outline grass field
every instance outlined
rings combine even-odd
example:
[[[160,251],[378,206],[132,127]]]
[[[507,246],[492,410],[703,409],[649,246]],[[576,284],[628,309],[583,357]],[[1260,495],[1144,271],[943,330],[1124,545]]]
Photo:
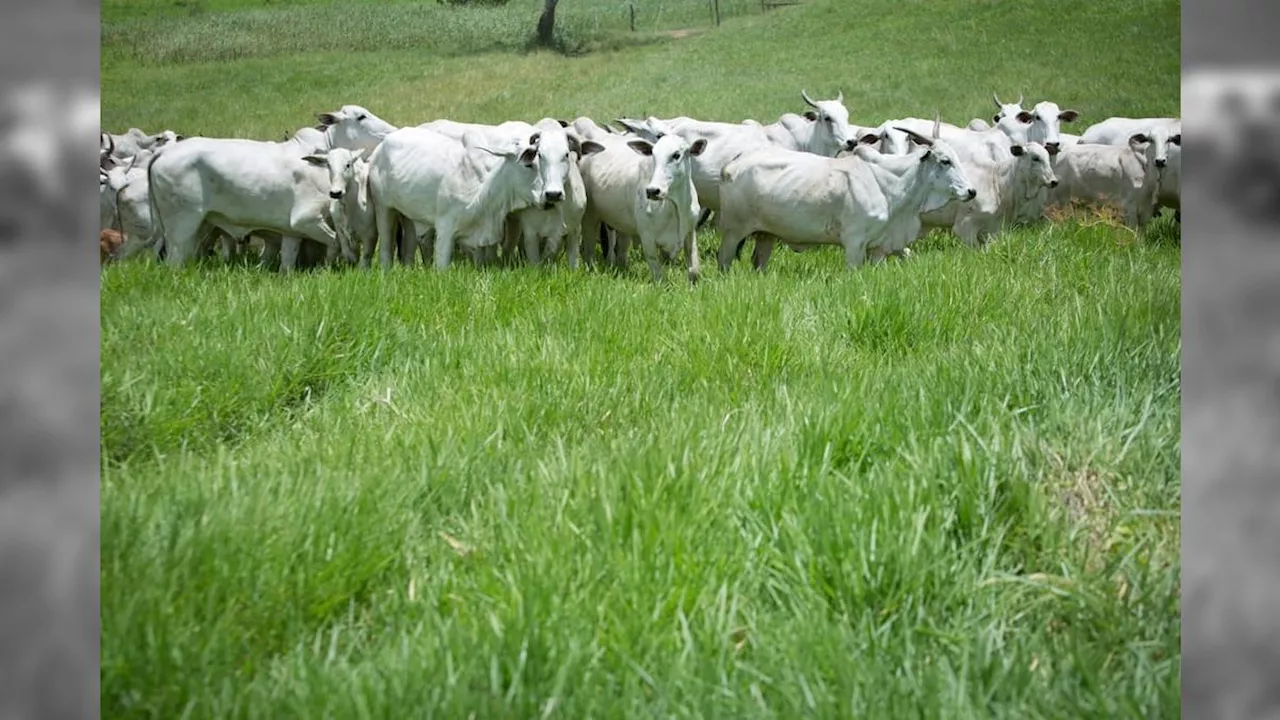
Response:
[[[1066,222],[1010,232],[984,252],[935,234],[909,260],[845,272],[841,252],[776,253],[768,274],[710,269],[698,287],[652,285],[641,261],[624,277],[546,269],[302,273],[291,277],[221,266],[172,270],[143,262],[107,267],[102,274],[102,711],[104,717],[439,718],[731,717],[986,718],[1177,717],[1179,713],[1180,249],[1168,219],[1141,238],[1101,223]],[[566,0],[561,11],[578,56],[522,52],[540,3],[524,0],[487,10],[376,1],[326,4],[208,0],[203,5],[103,2],[103,125],[273,139],[344,103],[363,104],[390,122],[671,114],[738,121],[802,109],[798,91],[829,98],[842,89],[854,123],[938,112],[955,123],[992,113],[991,93],[1057,101],[1083,119],[1178,113],[1179,3],[1125,0],[1109,3],[814,0],[761,15],[745,4],[714,30],[702,2],[676,3],[632,37],[615,2]],[[679,39],[655,34],[684,24],[702,31]]]

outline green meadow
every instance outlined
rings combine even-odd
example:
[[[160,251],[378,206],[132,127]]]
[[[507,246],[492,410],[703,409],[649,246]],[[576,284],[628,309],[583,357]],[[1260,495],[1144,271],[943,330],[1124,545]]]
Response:
[[[625,274],[546,268],[337,270],[281,274],[215,263],[174,270],[143,260],[104,267],[101,282],[101,714],[116,718],[585,718],[624,717],[1061,718],[1178,717],[1180,710],[1180,244],[1170,217],[1137,236],[1095,216],[1011,230],[981,251],[934,232],[908,258],[847,272],[841,251],[776,252],[767,274],[751,271],[746,256],[726,275],[714,267],[715,231],[703,232],[704,282],[653,285],[638,254]],[[993,113],[992,96],[1055,101],[1082,114],[1070,133],[1107,117],[1178,114],[1180,11],[1177,1],[812,0],[762,13],[756,0],[720,0],[723,24],[713,27],[707,1],[638,1],[635,33],[621,1],[563,0],[557,52],[528,50],[540,0],[480,8],[397,1],[103,0],[103,127],[275,139],[344,104],[361,104],[391,123],[659,115],[767,122],[805,107],[799,96],[843,97],[856,124],[937,113],[957,124]]]

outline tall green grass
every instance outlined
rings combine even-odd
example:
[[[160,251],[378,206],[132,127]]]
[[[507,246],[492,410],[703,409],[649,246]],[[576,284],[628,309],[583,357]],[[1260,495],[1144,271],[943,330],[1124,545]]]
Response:
[[[1056,223],[1010,232],[983,252],[934,235],[908,260],[846,272],[839,252],[776,253],[768,274],[710,271],[699,287],[651,284],[641,262],[623,276],[543,269],[301,273],[288,277],[237,267],[170,269],[140,261],[102,271],[102,709],[104,717],[997,717],[1174,717],[1179,713],[1180,257],[1174,226],[1164,219],[1142,238],[1102,224]],[[718,31],[575,59],[543,53],[453,54],[459,45],[361,48],[315,17],[379,17],[409,39],[432,7],[368,4],[270,9],[314,22],[317,50],[283,43],[272,54],[238,59],[183,42],[134,56],[112,43],[104,48],[104,124],[269,138],[310,121],[315,112],[354,101],[401,125],[442,116],[481,121],[648,113],[763,120],[797,108],[799,89],[832,97],[841,88],[857,122],[904,115],[989,116],[990,91],[1054,99],[1086,116],[1177,112],[1177,3],[1128,1],[1107,5],[812,0],[801,6],[727,21]],[[252,27],[257,10],[231,6],[190,19],[160,12],[143,21],[158,37],[206,22]],[[718,240],[702,235],[704,257]]]

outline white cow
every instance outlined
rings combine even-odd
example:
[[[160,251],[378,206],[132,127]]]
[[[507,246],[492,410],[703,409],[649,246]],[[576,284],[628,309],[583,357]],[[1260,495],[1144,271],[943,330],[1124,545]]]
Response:
[[[1124,217],[1124,224],[1135,229],[1143,227],[1151,218],[1154,212],[1159,182],[1158,173],[1154,165],[1154,148],[1150,137],[1143,133],[1134,133],[1126,146],[1095,144],[1082,142],[1061,152],[1054,160],[1054,170],[1060,181],[1059,186],[1051,191],[1049,205],[1063,206],[1073,200],[1118,205]]]
[[[1020,110],[1012,115],[1021,123],[1030,124],[1025,138],[1017,137],[1013,139],[1024,142],[1037,142],[1044,146],[1051,156],[1057,154],[1067,146],[1082,141],[1078,137],[1062,134],[1061,129],[1061,122],[1074,123],[1078,118],[1080,113],[1071,109],[1063,110],[1053,101],[1043,101],[1038,103],[1030,110]],[[998,112],[996,125],[1001,127]],[[1001,112],[1005,108],[1001,104]],[[1005,124],[1006,132],[1009,126]]]
[[[144,151],[153,151],[168,144],[186,139],[169,128],[154,134],[147,133],[134,126],[122,134],[101,133],[111,148],[110,155],[119,163],[127,162]]]
[[[702,208],[719,211],[719,196],[720,172],[725,164],[742,152],[755,148],[776,146],[759,122],[732,123],[696,120],[685,116],[668,119],[649,117],[644,122],[621,118],[617,120],[620,125],[652,143],[666,134],[677,134],[689,143],[705,138],[709,149],[694,158],[692,165],[692,178]]]
[[[1162,207],[1173,208],[1175,220],[1180,222],[1180,184],[1181,162],[1181,148],[1180,144],[1170,144],[1167,153],[1167,165],[1161,170],[1157,192],[1157,210]]]
[[[1041,216],[1050,190],[1059,184],[1052,167],[1052,159],[1043,146],[1034,142],[1019,144],[1008,141],[1002,145],[997,138],[989,138],[990,145],[981,147],[982,139],[973,142],[951,141],[961,161],[961,167],[978,192],[974,200],[962,203],[953,201],[941,208],[922,214],[921,238],[931,226],[950,228],[967,245],[975,247],[987,242],[998,233],[1002,225],[1034,221]]]
[[[434,231],[434,263],[437,271],[448,268],[456,242],[465,249],[482,251],[501,242],[506,217],[510,212],[547,201],[538,181],[538,145],[541,133],[513,137],[496,147],[490,147],[480,133],[465,133],[462,142],[427,128],[411,127],[391,133],[371,154],[368,184],[374,208],[382,268],[389,269],[392,262],[392,238],[404,219],[412,221],[418,231]]]
[[[885,155],[872,148],[860,145],[850,157],[830,158],[773,147],[750,150],[726,164],[722,174],[722,207],[718,221],[723,238],[718,255],[720,269],[727,271],[740,245],[750,236],[758,232],[756,267],[764,271],[776,239],[791,245],[841,245],[844,249],[847,268],[860,266],[869,253],[873,263],[904,248],[918,236],[921,214],[954,199],[971,199],[978,193],[964,174],[955,151],[938,134],[937,126],[933,140],[904,129],[923,150],[906,156]]]
[[[544,252],[553,257],[566,239],[570,266],[576,269],[581,241],[581,221],[586,199],[576,161],[583,153],[604,149],[599,144],[591,145],[592,150],[585,150],[576,132],[569,128],[568,124],[551,118],[544,118],[534,125],[518,121],[511,121],[495,126],[439,120],[419,126],[461,141],[466,132],[478,133],[487,145],[498,146],[514,135],[538,136],[538,183],[542,190],[541,203],[514,211],[507,219],[504,243],[509,253],[514,254],[514,243],[519,238],[528,263],[538,266]]]
[[[583,224],[588,234],[602,222],[617,232],[616,246],[607,252],[619,267],[625,267],[630,238],[638,237],[655,283],[664,280],[664,266],[684,252],[689,282],[696,283],[701,273],[696,238],[696,223],[700,209],[697,192],[692,180],[692,159],[702,154],[710,143],[701,137],[690,142],[673,133],[664,135],[653,142],[642,138],[622,139],[604,139],[604,147],[581,160],[580,167],[589,198]]]
[[[802,88],[801,95],[804,102],[812,108],[801,115],[786,113],[773,123],[761,126],[771,141],[782,147],[832,157],[842,150],[852,150],[857,142],[855,135],[849,124],[849,111],[843,103],[843,92],[834,100],[812,100]]]
[[[349,248],[359,256],[362,266],[367,267],[377,238],[374,213],[369,198],[367,181],[369,166],[365,158],[367,151],[363,148],[354,151],[343,148],[335,148],[324,154],[328,171],[328,181],[329,213],[340,244],[345,251]]]
[[[151,243],[162,238],[166,261],[172,266],[179,266],[198,255],[200,239],[210,225],[238,238],[256,230],[279,233],[284,238],[281,267],[284,272],[293,271],[302,237],[330,246],[339,244],[328,215],[327,160],[317,154],[300,157],[276,143],[237,139],[191,138],[160,149],[147,168],[149,203],[155,230]]]
[[[1180,151],[1177,169],[1169,169],[1171,149],[1181,145],[1181,118],[1137,118],[1113,117],[1088,127],[1081,137],[1082,142],[1123,147],[1127,147],[1133,134],[1142,134],[1149,138],[1151,146],[1148,153],[1158,176],[1158,181],[1162,188],[1157,190],[1159,206],[1173,207],[1180,217],[1178,196],[1180,184]]]

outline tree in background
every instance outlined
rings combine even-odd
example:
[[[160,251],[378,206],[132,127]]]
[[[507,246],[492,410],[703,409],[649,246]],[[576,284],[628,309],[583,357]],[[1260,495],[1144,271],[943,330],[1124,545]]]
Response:
[[[558,4],[559,0],[545,0],[544,7],[537,24],[536,33],[536,39],[538,44],[545,47],[554,47],[554,37],[555,11]]]

